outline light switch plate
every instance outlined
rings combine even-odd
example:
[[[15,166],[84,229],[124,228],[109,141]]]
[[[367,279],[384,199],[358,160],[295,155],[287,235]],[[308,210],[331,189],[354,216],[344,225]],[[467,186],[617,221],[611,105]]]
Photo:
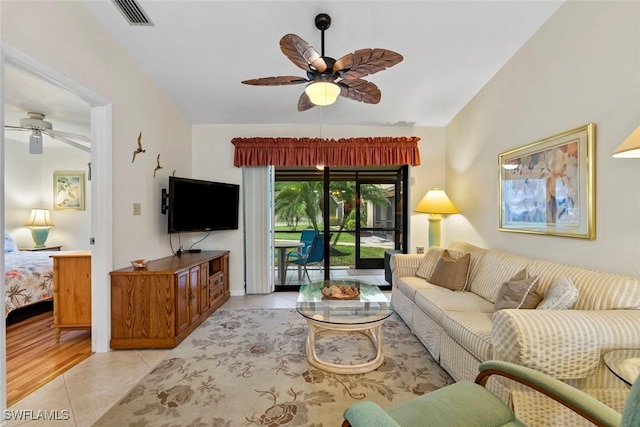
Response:
[[[141,215],[141,204],[139,203],[133,203],[133,215]]]

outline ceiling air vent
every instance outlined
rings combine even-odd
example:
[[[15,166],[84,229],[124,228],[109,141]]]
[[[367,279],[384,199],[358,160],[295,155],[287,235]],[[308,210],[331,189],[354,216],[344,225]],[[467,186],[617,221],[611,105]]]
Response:
[[[131,26],[132,25],[153,26],[153,24],[142,9],[135,0],[112,0],[113,2],[123,14]]]

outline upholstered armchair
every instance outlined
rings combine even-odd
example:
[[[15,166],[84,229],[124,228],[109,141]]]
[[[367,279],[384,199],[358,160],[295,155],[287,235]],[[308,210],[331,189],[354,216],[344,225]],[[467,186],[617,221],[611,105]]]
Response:
[[[562,404],[598,426],[621,426],[625,427],[640,426],[640,381],[636,381],[627,400],[623,414],[617,412],[591,396],[539,371],[503,361],[488,361],[481,364],[475,382],[462,381],[400,404],[387,410],[383,410],[373,402],[361,402],[351,406],[345,411],[343,427],[412,427],[423,426],[436,427],[525,426],[505,403],[484,388],[489,378],[493,375],[501,376],[514,380],[540,392]]]

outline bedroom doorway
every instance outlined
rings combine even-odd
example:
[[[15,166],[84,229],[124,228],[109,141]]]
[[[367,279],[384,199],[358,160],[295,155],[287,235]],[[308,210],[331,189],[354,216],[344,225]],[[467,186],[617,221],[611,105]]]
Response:
[[[91,263],[92,317],[91,350],[95,352],[104,352],[109,350],[110,327],[109,322],[109,308],[108,275],[112,265],[112,216],[111,209],[112,195],[108,185],[103,184],[112,181],[111,140],[112,114],[110,102],[70,79],[65,75],[55,70],[15,49],[4,42],[0,42],[0,92],[2,96],[0,120],[4,122],[6,85],[4,77],[6,67],[10,66],[50,84],[64,91],[74,94],[87,103],[90,113],[92,147],[90,160],[91,166],[91,183],[87,182],[91,189],[91,245],[92,259]],[[5,328],[0,333],[0,377],[6,378],[6,360],[7,356]],[[4,199],[6,190],[5,179],[5,168],[3,163],[1,167],[3,179],[0,197],[2,201],[1,216],[3,232],[5,221],[5,210]],[[6,381],[1,381],[0,386],[0,396],[7,396]],[[0,137],[0,149],[4,155],[6,151],[4,132]],[[7,402],[2,398],[0,409],[5,410]],[[0,289],[6,294],[5,284],[3,280]],[[4,269],[4,256],[0,261]]]

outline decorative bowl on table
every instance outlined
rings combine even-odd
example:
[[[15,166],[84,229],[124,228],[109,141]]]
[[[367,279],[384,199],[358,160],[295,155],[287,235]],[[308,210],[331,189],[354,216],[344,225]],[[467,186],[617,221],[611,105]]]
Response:
[[[149,260],[147,259],[138,259],[131,261],[131,263],[134,269],[146,269],[149,262]]]
[[[329,299],[346,300],[355,299],[360,296],[360,291],[358,288],[344,285],[329,285],[331,286],[324,287],[321,292],[325,298]]]

